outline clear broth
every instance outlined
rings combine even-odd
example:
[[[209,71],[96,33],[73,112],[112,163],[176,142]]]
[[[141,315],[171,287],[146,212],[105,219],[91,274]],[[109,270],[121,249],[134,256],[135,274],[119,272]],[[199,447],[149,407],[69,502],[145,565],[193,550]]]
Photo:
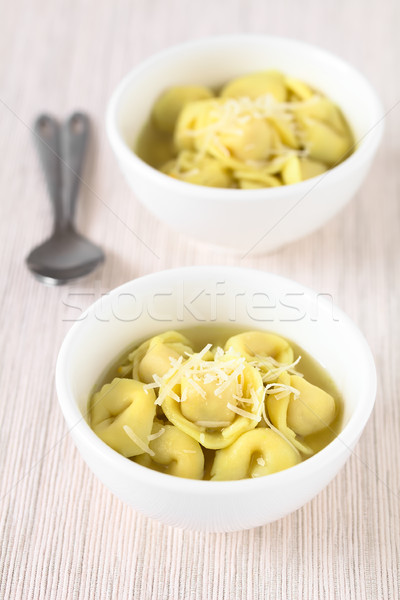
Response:
[[[343,419],[343,400],[339,391],[326,369],[312,356],[291,340],[287,340],[293,348],[295,360],[301,355],[301,359],[296,367],[297,371],[301,372],[308,381],[324,390],[334,398],[336,407],[336,414],[334,420],[328,427],[321,431],[303,438],[304,442],[316,453],[320,451],[336,438],[341,431]],[[250,330],[246,327],[235,325],[215,325],[209,324],[179,329],[175,330],[187,337],[190,341],[195,352],[199,352],[206,344],[211,343],[215,346],[224,346],[226,341],[232,336]],[[118,377],[118,367],[127,362],[127,356],[149,337],[134,343],[120,354],[95,387],[94,392],[100,390],[103,385]],[[205,458],[204,480],[210,479],[210,472],[215,451],[202,448]]]

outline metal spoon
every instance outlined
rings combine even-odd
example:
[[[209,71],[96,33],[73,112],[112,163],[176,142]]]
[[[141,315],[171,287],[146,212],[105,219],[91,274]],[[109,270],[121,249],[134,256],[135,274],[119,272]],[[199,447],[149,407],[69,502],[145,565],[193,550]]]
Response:
[[[38,280],[46,284],[59,285],[88,274],[105,258],[102,250],[74,230],[73,220],[83,163],[89,132],[89,119],[84,113],[74,113],[61,128],[55,119],[47,115],[41,115],[35,123],[34,128],[37,146],[54,211],[54,227],[52,236],[42,244],[34,249],[26,259],[27,266]]]

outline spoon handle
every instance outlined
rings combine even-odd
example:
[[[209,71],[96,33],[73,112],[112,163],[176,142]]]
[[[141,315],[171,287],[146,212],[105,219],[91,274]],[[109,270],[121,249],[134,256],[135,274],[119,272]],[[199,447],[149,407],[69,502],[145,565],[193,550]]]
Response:
[[[63,199],[66,218],[72,223],[74,214],[79,187],[89,135],[90,127],[89,117],[83,113],[77,112],[70,116],[63,126],[62,134],[63,152],[62,174],[63,190]]]
[[[34,131],[37,148],[45,176],[50,197],[53,206],[55,223],[55,231],[63,227],[65,223],[61,190],[60,128],[56,120],[52,117],[43,113],[37,119],[34,124]]]

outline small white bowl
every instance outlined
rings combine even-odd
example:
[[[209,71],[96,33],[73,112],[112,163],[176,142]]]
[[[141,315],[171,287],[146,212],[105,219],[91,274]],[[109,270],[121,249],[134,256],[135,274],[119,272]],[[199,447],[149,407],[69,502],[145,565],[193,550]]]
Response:
[[[110,100],[107,112],[107,134],[121,170],[136,195],[150,211],[173,228],[187,235],[209,243],[233,248],[243,254],[265,252],[302,237],[320,227],[342,208],[358,190],[366,175],[381,139],[383,131],[383,109],[374,91],[363,75],[342,60],[317,47],[293,40],[276,37],[249,35],[232,35],[205,39],[169,48],[145,61],[130,72],[117,87]],[[294,185],[258,190],[219,189],[189,184],[164,175],[142,161],[133,151],[140,131],[149,117],[152,105],[161,92],[172,85],[193,83],[217,86],[239,75],[267,69],[277,69],[307,82],[324,93],[339,105],[351,125],[358,146],[353,154],[340,165],[322,175]]]
[[[376,376],[374,362],[367,343],[353,322],[325,297],[292,281],[257,270],[220,267],[189,267],[155,273],[124,284],[93,304],[72,328],[66,337],[59,354],[56,372],[56,382],[59,401],[70,433],[83,458],[94,473],[113,493],[142,513],[171,525],[204,531],[225,532],[255,527],[278,519],[296,510],[314,497],[332,480],[350,455],[365,426],[373,407],[376,390]],[[221,482],[199,481],[180,478],[159,473],[141,466],[118,454],[99,439],[88,425],[88,401],[94,387],[121,352],[148,337],[169,329],[179,329],[204,323],[221,325],[240,324],[244,330],[255,329],[274,331],[299,344],[327,369],[344,397],[344,416],[343,429],[339,436],[324,449],[306,461],[285,471],[256,479]]]

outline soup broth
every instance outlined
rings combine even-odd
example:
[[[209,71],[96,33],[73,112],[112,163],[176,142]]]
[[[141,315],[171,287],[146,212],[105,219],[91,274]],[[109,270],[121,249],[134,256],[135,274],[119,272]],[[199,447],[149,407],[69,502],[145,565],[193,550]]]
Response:
[[[192,184],[224,188],[257,189],[292,184],[320,175],[346,159],[354,150],[354,140],[350,127],[340,109],[322,93],[305,83],[277,71],[267,71],[245,75],[229,82],[217,89],[196,85],[181,85],[165,90],[153,105],[150,117],[139,136],[134,150],[142,160],[169,176]]]
[[[101,378],[90,401],[91,426],[100,438],[117,451],[141,465],[167,474],[198,479],[224,480],[263,476],[295,465],[320,451],[338,435],[342,426],[343,402],[340,393],[325,368],[298,345],[272,333],[260,331],[247,331],[241,326],[200,325],[194,327],[163,333],[125,350]]]

